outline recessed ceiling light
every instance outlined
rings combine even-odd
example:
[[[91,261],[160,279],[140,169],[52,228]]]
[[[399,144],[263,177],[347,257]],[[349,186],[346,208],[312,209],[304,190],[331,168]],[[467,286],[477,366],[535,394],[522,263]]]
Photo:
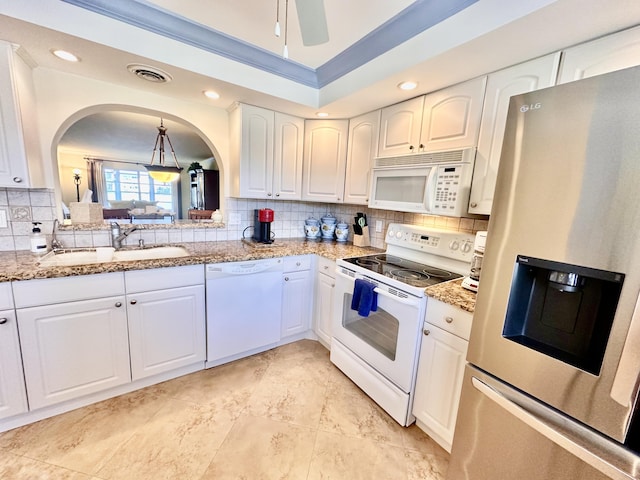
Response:
[[[317,115],[315,116],[323,118],[325,117],[328,117],[329,115],[329,113],[323,112],[319,112],[315,114]]]
[[[220,94],[212,90],[207,90],[202,93],[208,98],[213,99],[218,99],[220,98]]]
[[[398,83],[398,88],[402,89],[403,90],[412,90],[416,88],[417,88],[418,83],[413,81],[406,81],[399,84]]]
[[[57,50],[51,50],[51,53],[57,57],[63,60],[71,62],[77,62],[81,60],[77,57],[77,56],[70,52],[63,50],[55,49]]]

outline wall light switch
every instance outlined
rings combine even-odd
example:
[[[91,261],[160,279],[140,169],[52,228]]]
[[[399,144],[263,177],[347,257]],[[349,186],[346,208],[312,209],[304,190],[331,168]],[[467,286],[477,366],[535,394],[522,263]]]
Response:
[[[375,231],[378,233],[382,232],[383,222],[380,220],[376,220],[375,227]]]
[[[238,225],[240,225],[241,221],[241,215],[238,213],[229,213],[228,222],[229,226]]]

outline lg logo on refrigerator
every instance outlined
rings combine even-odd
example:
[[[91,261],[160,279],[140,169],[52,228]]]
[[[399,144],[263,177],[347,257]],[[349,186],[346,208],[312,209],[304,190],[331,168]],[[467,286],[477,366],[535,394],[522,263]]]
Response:
[[[524,105],[520,107],[520,111],[521,113],[525,113],[532,110],[537,110],[541,108],[542,107],[541,103],[536,103],[534,104]]]

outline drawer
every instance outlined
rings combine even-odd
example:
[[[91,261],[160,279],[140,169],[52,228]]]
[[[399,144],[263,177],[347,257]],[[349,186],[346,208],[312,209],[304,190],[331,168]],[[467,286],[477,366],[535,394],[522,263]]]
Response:
[[[299,256],[284,257],[284,272],[293,272],[306,270],[310,270],[311,267],[312,257],[311,255],[303,255]]]
[[[335,260],[328,259],[324,257],[318,256],[318,272],[328,275],[333,278],[335,278],[335,273],[336,265]]]
[[[127,293],[137,293],[183,287],[197,285],[204,285],[205,280],[204,265],[190,265],[186,266],[182,266],[142,270],[125,271],[125,284]]]
[[[473,316],[471,313],[449,304],[436,300],[432,298],[428,298],[426,310],[426,321],[441,328],[446,331],[451,333],[466,340],[469,339]]]

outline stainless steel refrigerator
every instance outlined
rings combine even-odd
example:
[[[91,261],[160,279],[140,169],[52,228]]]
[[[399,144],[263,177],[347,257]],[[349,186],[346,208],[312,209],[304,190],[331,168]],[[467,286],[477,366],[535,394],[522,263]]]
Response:
[[[640,479],[640,413],[638,409],[638,382],[640,371],[640,97],[640,67],[625,70],[512,97],[509,112],[488,235],[448,476],[450,480]]]

